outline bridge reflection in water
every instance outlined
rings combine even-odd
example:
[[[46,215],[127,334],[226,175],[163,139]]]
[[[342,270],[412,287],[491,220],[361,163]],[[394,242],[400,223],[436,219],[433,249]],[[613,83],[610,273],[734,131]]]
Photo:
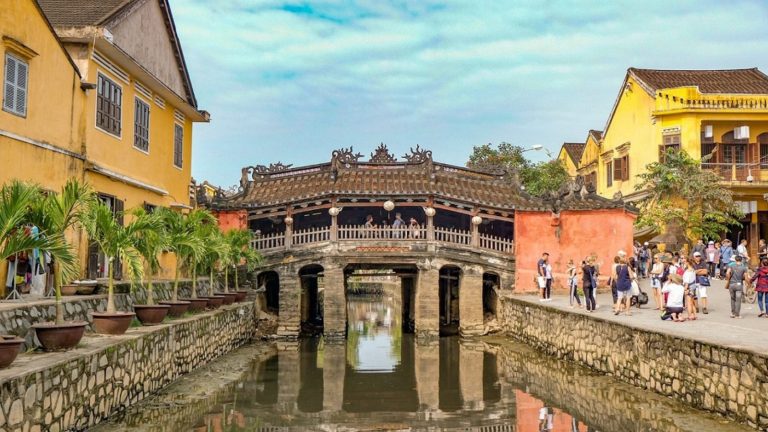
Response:
[[[174,385],[97,427],[93,432],[185,432],[244,431],[267,432],[307,431],[360,431],[407,430],[411,431],[554,432],[623,431],[632,432],[746,432],[752,429],[689,409],[673,400],[623,384],[609,377],[596,375],[576,365],[563,362],[506,339],[485,342],[445,337],[430,343],[419,343],[400,331],[397,296],[371,298],[353,297],[349,302],[349,340],[325,344],[321,339],[247,347],[231,354],[194,374],[180,388]],[[539,420],[541,409],[545,408],[545,422]]]

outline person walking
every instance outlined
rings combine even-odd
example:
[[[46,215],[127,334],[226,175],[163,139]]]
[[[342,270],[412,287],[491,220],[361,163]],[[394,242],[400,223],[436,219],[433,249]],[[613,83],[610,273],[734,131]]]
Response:
[[[691,265],[695,273],[695,282],[694,303],[697,303],[695,310],[698,311],[698,307],[700,306],[703,313],[708,315],[708,289],[711,284],[710,279],[710,273],[714,267],[710,265],[712,263],[704,263],[701,254],[694,252],[693,261]]]
[[[648,243],[646,242],[640,248],[638,257],[639,271],[639,276],[643,278],[647,278],[648,274],[650,257],[650,251],[648,247]]]
[[[594,312],[596,309],[596,303],[594,293],[597,287],[597,272],[594,263],[594,258],[588,256],[582,263],[581,269],[579,273],[582,275],[582,285],[585,296],[585,303],[587,312]]]
[[[538,273],[537,281],[541,290],[541,301],[551,301],[551,292],[552,276],[551,267],[548,262],[549,256],[548,252],[544,252],[537,263]]]
[[[709,277],[714,277],[716,268],[719,261],[720,255],[719,248],[717,248],[714,241],[709,241],[707,249],[703,253],[704,257],[706,257],[706,261],[708,272]]]
[[[632,281],[635,277],[633,270],[630,267],[626,258],[621,258],[613,273],[612,277],[615,281],[617,295],[617,299],[614,311],[614,315],[618,315],[623,310],[627,316],[631,315],[630,309],[631,303],[631,285]]]
[[[687,319],[692,320],[696,320],[697,305],[696,304],[697,294],[696,269],[695,271],[693,261],[689,260],[684,260],[683,263],[685,270],[682,277],[683,285],[685,291],[684,306],[688,315]],[[700,259],[701,255],[699,252],[695,252],[694,256]]]
[[[768,258],[768,245],[766,245],[766,241],[764,239],[760,239],[759,241],[758,248],[758,258],[761,264],[763,260],[764,259]]]
[[[748,247],[748,243],[746,239],[742,239],[739,244],[737,248],[737,254],[743,258],[742,262],[746,265],[749,261]]]
[[[741,319],[740,311],[742,300],[744,284],[747,278],[748,269],[747,266],[743,263],[744,259],[740,254],[735,256],[736,263],[728,268],[726,275],[726,286],[729,289],[731,301],[731,318]]]
[[[573,259],[570,259],[567,264],[567,268],[569,291],[569,304],[570,308],[574,308],[573,301],[575,300],[580,309],[582,306],[581,301],[578,292],[578,272],[574,263]]]
[[[608,283],[610,287],[613,301],[614,310],[616,310],[617,303],[618,299],[618,294],[616,286],[616,268],[619,264],[622,258],[618,255],[614,257],[613,262],[611,266],[611,271]]]
[[[757,301],[760,312],[758,317],[768,317],[768,258],[763,258],[761,261],[760,266],[750,280],[750,283],[756,283]]]
[[[673,319],[676,322],[681,322],[685,320],[680,316],[684,310],[684,304],[685,290],[682,284],[682,278],[676,274],[669,274],[669,280],[662,289],[662,291],[667,297],[667,302],[665,306],[665,312],[660,319],[665,320]]]
[[[659,256],[655,256],[653,259],[653,263],[652,267],[650,271],[652,293],[656,307],[654,308],[657,310],[662,310],[661,283],[661,274],[663,273],[664,267]]]
[[[696,245],[695,244],[692,250],[692,253],[698,252],[703,254],[706,248],[706,246],[703,241],[702,239],[698,239]]]
[[[728,239],[723,239],[720,254],[720,278],[724,279],[728,267],[734,254],[731,241]]]

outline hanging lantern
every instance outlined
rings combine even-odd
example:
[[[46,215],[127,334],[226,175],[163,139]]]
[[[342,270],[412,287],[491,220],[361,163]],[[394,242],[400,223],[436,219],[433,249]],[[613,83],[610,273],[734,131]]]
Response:
[[[472,217],[471,221],[473,225],[477,226],[481,224],[483,220],[480,216],[476,216]]]
[[[389,200],[388,200],[384,202],[383,207],[386,211],[391,211],[395,208],[395,204],[393,201]]]
[[[328,213],[331,215],[329,216],[335,217],[339,214],[341,209],[337,207],[332,207],[330,209],[329,207]]]
[[[436,210],[432,207],[426,207],[424,209],[426,216],[430,217],[434,217],[436,213]]]
[[[287,216],[284,220],[285,225],[289,226],[292,225],[293,221],[293,218],[291,216]]]

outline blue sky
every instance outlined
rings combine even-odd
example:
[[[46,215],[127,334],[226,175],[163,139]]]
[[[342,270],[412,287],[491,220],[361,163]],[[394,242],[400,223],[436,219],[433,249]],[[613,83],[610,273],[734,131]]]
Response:
[[[583,141],[589,129],[603,129],[627,67],[678,69],[758,67],[768,73],[768,2],[760,0],[698,1],[493,1],[373,0],[369,1],[173,0],[173,12],[200,107],[212,113],[211,124],[196,125],[194,132],[193,176],[200,181],[206,179],[224,187],[237,183],[241,167],[280,161],[297,165],[330,161],[331,150],[350,145],[367,156],[382,141],[398,156],[417,144],[432,150],[437,161],[463,165],[474,145],[506,141],[525,146],[542,144],[555,155],[563,141]]]

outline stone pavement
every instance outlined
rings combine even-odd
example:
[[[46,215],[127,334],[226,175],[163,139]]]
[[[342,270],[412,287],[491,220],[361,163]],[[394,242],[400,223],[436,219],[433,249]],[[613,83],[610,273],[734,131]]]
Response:
[[[730,298],[723,281],[713,280],[708,292],[709,296],[709,314],[698,313],[698,320],[679,323],[672,321],[661,321],[659,311],[655,310],[650,287],[650,279],[640,280],[641,289],[651,297],[649,303],[640,309],[633,307],[631,311],[632,317],[622,314],[615,316],[612,311],[612,298],[610,292],[602,292],[596,296],[598,307],[596,312],[589,314],[597,318],[620,323],[641,329],[665,333],[671,335],[763,354],[768,353],[768,318],[757,318],[759,312],[757,304],[743,303],[741,309],[742,319],[730,319]],[[588,313],[583,309],[570,309],[567,294],[554,294],[551,301],[540,303],[537,296],[516,296],[516,298],[530,302],[583,314]],[[583,292],[581,298],[584,304]]]

